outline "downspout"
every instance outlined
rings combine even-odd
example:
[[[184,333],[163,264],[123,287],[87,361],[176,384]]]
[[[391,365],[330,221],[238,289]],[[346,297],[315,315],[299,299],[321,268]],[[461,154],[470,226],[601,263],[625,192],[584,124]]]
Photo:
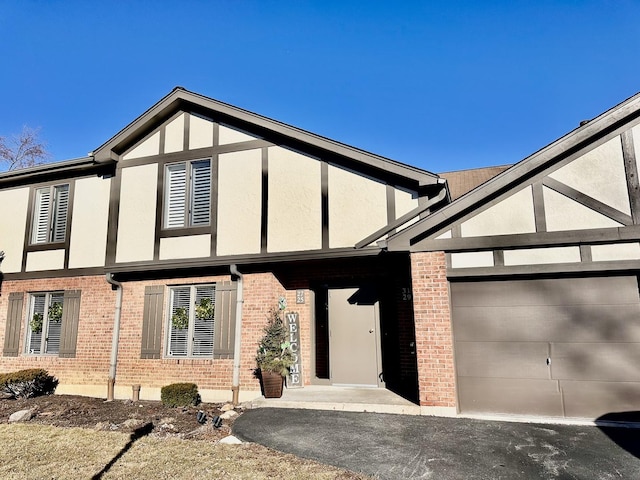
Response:
[[[109,371],[107,401],[114,401],[114,390],[116,374],[116,370],[118,351],[122,302],[123,291],[122,284],[113,278],[113,273],[106,273],[106,280],[113,288],[117,290],[112,341],[111,355]]]
[[[240,370],[241,356],[241,342],[242,320],[243,292],[243,276],[238,270],[236,264],[230,264],[230,271],[233,276],[237,277],[237,294],[235,327],[234,351],[232,385],[232,404],[236,407],[239,403]]]

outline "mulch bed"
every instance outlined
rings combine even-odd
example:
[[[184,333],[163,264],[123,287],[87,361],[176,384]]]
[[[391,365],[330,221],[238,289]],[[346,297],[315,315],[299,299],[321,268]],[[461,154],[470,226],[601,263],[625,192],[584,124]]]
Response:
[[[222,414],[221,408],[224,404],[201,404],[197,406],[173,408],[165,407],[161,402],[147,401],[116,400],[109,402],[97,398],[69,395],[50,395],[26,399],[0,399],[0,423],[8,423],[9,416],[15,412],[30,409],[33,413],[33,418],[28,422],[63,427],[76,427],[132,433],[142,428],[151,436],[177,438],[193,440],[217,441],[231,434],[231,427],[235,418],[223,420],[219,429],[213,426],[211,421],[214,417]],[[205,424],[198,423],[197,412],[204,412],[207,420]],[[235,408],[238,414],[242,413],[242,408]]]

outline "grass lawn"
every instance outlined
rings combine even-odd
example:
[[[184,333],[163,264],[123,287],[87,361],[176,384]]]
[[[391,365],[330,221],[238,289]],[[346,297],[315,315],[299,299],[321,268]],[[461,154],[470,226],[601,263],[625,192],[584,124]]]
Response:
[[[25,424],[0,424],[0,479],[125,479],[129,480],[162,479],[269,479],[273,478],[354,480],[369,478],[290,455],[276,452],[255,444],[221,445],[208,442],[146,436],[133,440],[129,434],[99,431],[79,428],[62,428],[45,425]]]

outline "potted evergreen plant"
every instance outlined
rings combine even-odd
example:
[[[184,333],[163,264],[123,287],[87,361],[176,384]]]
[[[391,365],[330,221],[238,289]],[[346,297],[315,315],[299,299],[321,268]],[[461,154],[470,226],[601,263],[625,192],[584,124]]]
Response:
[[[264,335],[257,350],[256,360],[257,366],[257,373],[260,379],[263,392],[265,398],[279,398],[282,394],[284,379],[289,372],[289,368],[293,365],[294,361],[293,355],[290,344],[287,340],[287,331],[279,311],[275,308],[270,311],[268,322],[264,329]]]

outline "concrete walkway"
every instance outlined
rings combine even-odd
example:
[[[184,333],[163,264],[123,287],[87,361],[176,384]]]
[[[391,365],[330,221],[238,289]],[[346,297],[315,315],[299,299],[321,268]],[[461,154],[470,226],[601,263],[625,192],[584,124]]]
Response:
[[[563,425],[545,425],[453,418],[277,408],[260,408],[246,411],[234,424],[234,434],[243,440],[259,443],[271,448],[384,479],[570,479],[640,479],[640,429]]]
[[[249,408],[285,408],[363,412],[390,413],[413,415],[419,415],[421,410],[419,406],[388,390],[383,388],[344,387],[332,386],[319,386],[315,385],[294,389],[284,389],[282,397],[277,399],[266,399],[262,396],[244,404]]]

